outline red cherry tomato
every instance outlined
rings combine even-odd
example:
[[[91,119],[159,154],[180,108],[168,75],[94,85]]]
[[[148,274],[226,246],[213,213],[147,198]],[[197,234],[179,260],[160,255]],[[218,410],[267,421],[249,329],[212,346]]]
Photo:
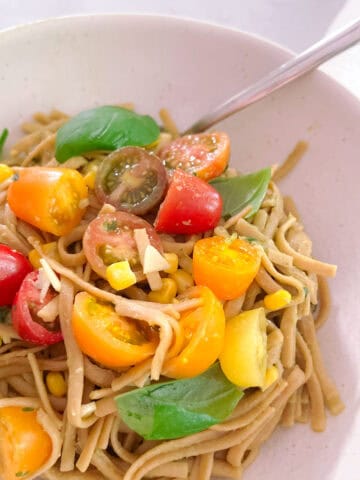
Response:
[[[157,231],[173,234],[192,234],[204,232],[213,228],[217,225],[220,219],[222,210],[222,200],[219,194],[213,187],[202,180],[181,170],[176,170],[164,201],[160,206],[154,225]]]
[[[36,344],[45,345],[50,345],[62,341],[63,337],[57,322],[51,323],[45,323],[37,314],[39,310],[49,303],[54,297],[57,294],[50,288],[43,299],[40,298],[41,290],[38,284],[39,278],[39,271],[35,270],[26,276],[18,292],[15,297],[11,314],[13,326],[22,339]]]
[[[191,174],[193,174],[207,181],[222,174],[228,164],[230,153],[230,140],[227,134],[222,132],[212,132],[210,133],[188,135],[178,138],[167,145],[160,151],[159,155],[168,169],[182,169]]]
[[[11,249],[7,245],[0,244],[0,306],[11,305],[16,294],[23,280],[28,273],[32,271],[32,267],[29,261],[23,254]]]
[[[91,221],[86,230],[83,239],[83,246],[85,255],[93,270],[101,277],[106,278],[106,268],[113,263],[126,260],[129,261],[131,268],[139,280],[141,277],[142,269],[133,231],[136,229],[146,229],[150,242],[157,250],[162,251],[161,242],[153,227],[146,221],[132,214],[125,212],[115,212],[100,215],[92,221]]]

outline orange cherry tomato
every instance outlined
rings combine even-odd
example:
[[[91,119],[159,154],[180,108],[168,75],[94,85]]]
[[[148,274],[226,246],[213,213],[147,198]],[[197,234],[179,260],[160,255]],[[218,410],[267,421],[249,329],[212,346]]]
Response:
[[[184,333],[184,344],[179,354],[166,362],[162,373],[171,378],[186,378],[195,376],[201,374],[211,366],[217,359],[223,347],[225,331],[225,317],[223,308],[221,303],[212,292],[211,290],[203,286],[199,286],[188,289],[184,296],[189,299],[194,298],[201,298],[202,304],[196,308],[182,313],[181,317],[179,321]]]
[[[153,355],[158,343],[158,336],[153,329],[143,322],[119,316],[110,304],[101,303],[85,292],[79,292],[75,298],[72,317],[72,326],[75,338],[82,352],[101,364],[108,367],[120,367],[134,365]]]
[[[210,288],[214,292],[216,296],[222,300],[228,300],[236,298],[244,293],[253,281],[260,267],[261,257],[260,251],[245,240],[239,239],[232,240],[217,236],[200,239],[195,245],[193,253],[193,274],[196,285],[204,285]]]
[[[228,163],[230,155],[230,140],[227,134],[222,132],[208,133],[189,135],[178,138],[167,145],[160,151],[159,155],[167,168],[171,170],[178,169],[182,169],[207,181],[222,174]]]
[[[40,469],[50,456],[52,451],[52,442],[50,437],[37,420],[37,411],[24,407],[11,406],[0,408],[0,477],[4,480],[18,480],[23,477],[33,474]]]
[[[73,228],[78,225],[84,213],[88,196],[88,190],[83,176],[77,171],[73,169],[65,168],[29,167],[20,171],[18,178],[9,186],[7,198],[9,205],[17,217],[42,230],[60,236],[70,233]]]

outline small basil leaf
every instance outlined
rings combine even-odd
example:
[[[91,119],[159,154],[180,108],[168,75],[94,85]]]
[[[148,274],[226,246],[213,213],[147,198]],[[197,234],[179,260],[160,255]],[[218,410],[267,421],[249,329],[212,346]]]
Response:
[[[5,128],[0,135],[0,158],[3,152],[4,145],[8,136],[9,132],[8,129]]]
[[[154,142],[158,137],[160,133],[160,129],[154,120],[149,116],[137,114],[124,108],[113,106],[104,106],[82,112],[72,118],[57,131],[55,156],[58,162],[63,163],[69,158],[92,151],[101,150],[106,150],[111,151],[121,147],[130,145],[135,146],[145,146]]]
[[[218,363],[199,376],[188,379],[178,380],[152,385],[119,395],[115,399],[119,413],[122,419],[128,426],[146,439],[170,439],[192,434],[203,430],[226,419],[232,412],[243,394],[242,390],[226,379]]]
[[[271,168],[266,168],[259,171],[246,175],[227,178],[216,178],[209,183],[220,193],[223,201],[223,206],[222,217],[230,217],[237,214],[247,206],[251,204],[252,208],[251,211],[247,214],[245,218],[248,218],[258,211],[265,196],[271,176]]]

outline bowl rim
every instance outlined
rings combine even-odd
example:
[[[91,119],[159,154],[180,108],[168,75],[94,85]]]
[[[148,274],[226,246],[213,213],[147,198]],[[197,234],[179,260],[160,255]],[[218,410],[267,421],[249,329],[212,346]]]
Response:
[[[33,32],[41,40],[63,26],[71,33],[78,25],[82,30],[88,25],[90,33],[103,30],[107,25],[111,25],[115,28],[128,20],[133,23],[129,24],[148,27],[150,31],[152,26],[154,32],[159,26],[169,22],[169,27],[174,26],[175,34],[179,34],[183,27],[188,27],[190,32],[203,34],[207,32],[222,40],[228,39],[241,48],[246,48],[247,43],[252,43],[273,52],[280,63],[282,54],[285,60],[295,54],[278,44],[256,35],[234,28],[230,28],[211,22],[200,21],[177,16],[146,14],[99,14],[94,15],[75,15],[51,18],[13,27],[0,32],[0,52],[5,48],[7,43],[14,45],[18,39],[23,45]],[[339,94],[345,102],[349,113],[354,120],[360,119],[360,99],[329,74],[318,69],[311,74],[316,82],[316,88],[311,87],[310,93],[313,97],[321,86],[331,89]],[[348,425],[349,417],[345,417],[340,423],[340,428],[329,429],[332,438],[335,432],[341,433],[342,445],[332,462],[330,474],[337,478],[337,463],[345,452],[344,458],[349,460],[350,468],[356,467],[355,456],[353,465],[351,451],[345,448],[348,438],[344,435],[342,425]],[[280,447],[276,447],[285,452],[290,464],[293,459],[291,452]],[[334,337],[337,330],[333,327],[328,333],[330,339]],[[343,392],[341,377],[339,375],[337,382],[341,392]],[[356,430],[349,435],[352,446],[353,438],[356,439]],[[297,437],[296,430],[294,439],[301,445],[301,434]],[[349,406],[349,399],[347,399],[347,412],[352,410]],[[331,346],[322,349],[323,352],[331,350]],[[339,354],[344,353],[344,349],[338,348]],[[354,360],[350,360],[348,365],[352,367]],[[313,231],[312,238],[318,237]],[[336,311],[336,305],[334,305],[332,312]],[[316,473],[316,462],[313,467]],[[360,141],[357,137],[356,146]],[[1,47],[1,40],[5,41]],[[336,115],[336,108],[332,114]],[[341,344],[348,345],[347,341]],[[340,464],[344,466],[344,460]]]
[[[175,24],[189,24],[196,28],[209,28],[221,32],[225,32],[244,37],[249,37],[253,40],[266,45],[286,55],[290,58],[296,56],[297,52],[259,34],[244,30],[231,26],[224,25],[215,21],[194,19],[185,15],[176,15],[156,13],[136,12],[127,13],[115,12],[109,12],[105,13],[96,13],[63,15],[41,19],[8,27],[4,29],[0,30],[0,41],[7,37],[26,34],[34,29],[39,29],[62,23],[77,21],[94,21],[98,19],[104,20],[117,19],[124,19],[155,22],[160,20],[171,22]],[[360,97],[358,97],[337,79],[329,73],[323,70],[321,66],[309,72],[325,79],[335,88],[339,88],[342,92],[342,94],[348,96],[348,99],[352,101],[354,108],[356,104],[360,114]]]

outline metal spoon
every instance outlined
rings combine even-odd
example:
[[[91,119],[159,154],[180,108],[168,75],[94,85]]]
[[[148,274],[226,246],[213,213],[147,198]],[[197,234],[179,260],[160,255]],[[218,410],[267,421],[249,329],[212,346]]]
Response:
[[[306,50],[274,70],[258,81],[221,104],[212,111],[203,116],[186,130],[185,134],[201,132],[209,128],[218,122],[254,103],[307,73],[341,52],[347,49],[360,41],[360,19],[357,19],[355,22],[332,35],[325,38],[316,43]]]

